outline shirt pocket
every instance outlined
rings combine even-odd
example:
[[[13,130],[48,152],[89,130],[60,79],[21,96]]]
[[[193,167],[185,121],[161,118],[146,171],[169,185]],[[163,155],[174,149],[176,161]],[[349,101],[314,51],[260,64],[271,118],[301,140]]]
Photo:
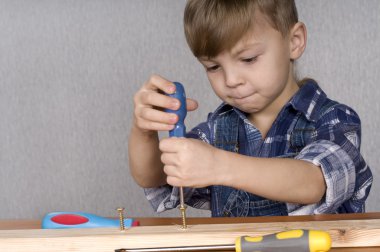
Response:
[[[233,190],[229,195],[228,197],[225,205],[222,212],[224,216],[233,217],[243,217],[248,216],[249,208],[249,195],[247,192],[239,190]]]
[[[283,202],[274,201],[266,199],[262,200],[259,200],[250,202],[249,213],[250,216],[287,216],[288,214],[287,207],[285,203]]]
[[[235,217],[260,216],[281,216],[288,215],[286,205],[285,203],[269,200],[246,192],[241,190],[235,190],[230,193],[224,206],[222,212],[224,216]]]

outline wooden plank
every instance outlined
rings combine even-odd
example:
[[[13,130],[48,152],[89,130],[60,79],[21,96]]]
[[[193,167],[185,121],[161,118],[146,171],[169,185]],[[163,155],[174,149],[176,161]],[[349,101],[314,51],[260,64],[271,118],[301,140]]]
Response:
[[[187,230],[183,230],[177,225],[134,227],[121,233],[117,228],[89,229],[72,229],[50,230],[33,229],[23,230],[0,230],[0,251],[39,251],[43,252],[66,251],[113,251],[120,248],[133,248],[201,245],[233,244],[236,237],[244,235],[259,236],[291,229],[315,229],[328,231],[331,235],[333,242],[333,247],[361,247],[376,246],[380,247],[380,219],[373,220],[349,220],[327,221],[293,222],[249,223],[221,224],[208,224],[190,225]]]

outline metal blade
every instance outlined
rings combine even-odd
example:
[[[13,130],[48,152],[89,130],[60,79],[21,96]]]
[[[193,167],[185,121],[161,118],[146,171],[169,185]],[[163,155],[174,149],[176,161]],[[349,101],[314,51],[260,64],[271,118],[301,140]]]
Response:
[[[116,249],[115,252],[154,252],[152,251],[159,252],[168,252],[189,251],[220,251],[231,250],[235,250],[235,245],[229,244],[227,245],[214,245],[194,246],[185,246],[171,247],[151,248],[129,248],[131,249],[126,248],[120,249]]]

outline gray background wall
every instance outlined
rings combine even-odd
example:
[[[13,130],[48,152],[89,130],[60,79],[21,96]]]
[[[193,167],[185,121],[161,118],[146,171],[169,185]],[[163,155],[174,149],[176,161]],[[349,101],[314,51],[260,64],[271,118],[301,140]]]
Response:
[[[0,218],[41,218],[45,213],[55,211],[84,211],[106,216],[114,215],[116,206],[124,206],[129,216],[148,216],[155,215],[145,199],[142,190],[131,180],[128,167],[127,142],[132,114],[132,96],[151,73],[158,73],[170,79],[184,82],[188,95],[200,101],[200,109],[187,117],[187,126],[192,127],[202,120],[219,102],[213,95],[202,68],[193,57],[187,47],[182,30],[182,18],[185,1],[173,0],[59,0],[0,0]],[[330,96],[353,107],[361,115],[363,130],[362,153],[374,171],[375,181],[368,203],[368,211],[380,211],[379,178],[380,109],[378,81],[380,77],[380,2],[376,0],[340,0],[302,1],[297,1],[300,18],[307,24],[309,37],[307,51],[298,64],[300,75],[314,77]],[[208,212],[189,211],[190,216],[208,216]],[[172,211],[159,216],[179,216],[177,211]]]

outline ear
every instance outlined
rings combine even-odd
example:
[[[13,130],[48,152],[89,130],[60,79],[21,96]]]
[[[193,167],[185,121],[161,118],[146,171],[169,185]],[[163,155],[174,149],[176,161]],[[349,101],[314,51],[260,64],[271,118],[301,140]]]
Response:
[[[303,53],[306,47],[307,37],[307,33],[306,26],[301,22],[297,22],[292,28],[289,34],[290,50],[290,57],[293,61],[294,60],[298,59]]]

